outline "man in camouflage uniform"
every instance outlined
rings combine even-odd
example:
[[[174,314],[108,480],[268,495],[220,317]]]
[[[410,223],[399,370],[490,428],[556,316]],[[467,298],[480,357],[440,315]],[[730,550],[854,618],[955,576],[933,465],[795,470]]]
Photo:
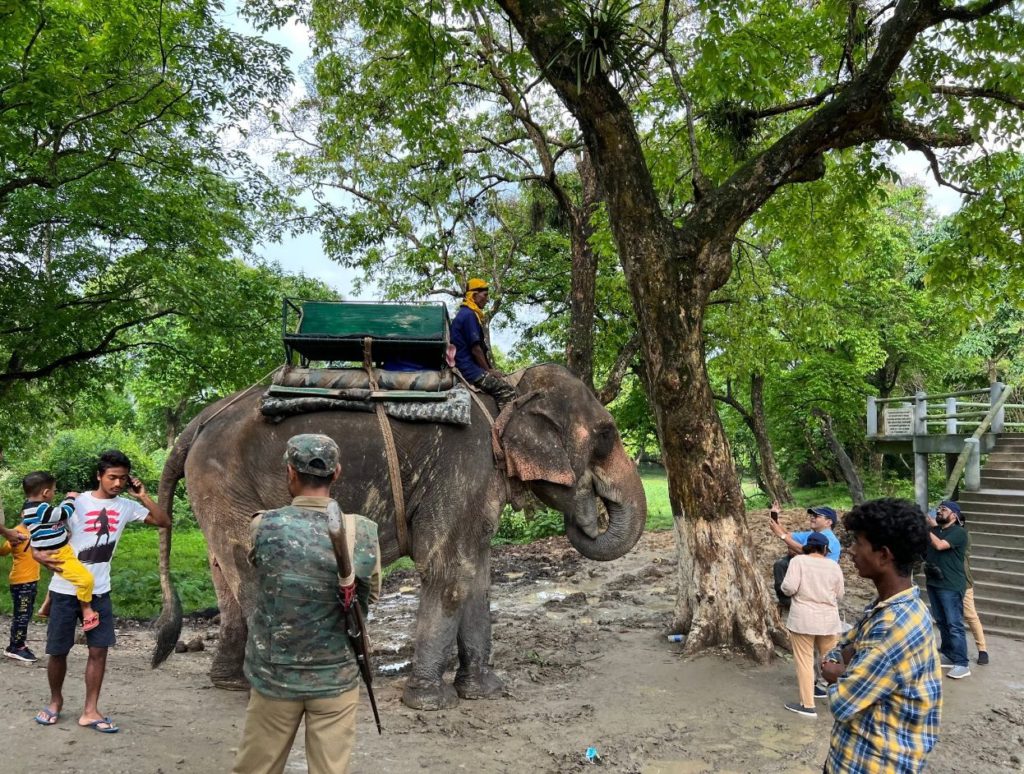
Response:
[[[282,773],[297,729],[304,717],[306,754],[310,774],[339,774],[347,771],[354,738],[359,675],[355,656],[346,634],[339,597],[339,570],[328,532],[327,517],[331,485],[341,473],[338,445],[326,435],[296,435],[288,441],[285,456],[291,505],[256,515],[251,526],[252,547],[249,557],[257,582],[257,600],[249,622],[244,669],[252,687],[243,736],[233,771],[239,774]],[[364,608],[379,597],[381,571],[376,524],[360,515],[344,514],[342,520],[356,578],[357,596]]]

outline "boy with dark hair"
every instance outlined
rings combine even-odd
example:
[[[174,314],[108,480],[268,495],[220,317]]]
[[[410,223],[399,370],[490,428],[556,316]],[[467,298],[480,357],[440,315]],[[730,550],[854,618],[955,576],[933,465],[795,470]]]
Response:
[[[859,575],[873,581],[878,597],[865,611],[864,617],[843,637],[821,665],[835,719],[825,773],[918,772],[924,768],[926,757],[937,741],[941,704],[941,675],[938,652],[928,610],[911,578],[913,568],[929,548],[928,526],[921,510],[910,501],[887,498],[856,505],[844,518],[844,527],[855,538],[849,552]]]
[[[23,477],[22,486],[26,499],[22,511],[22,523],[29,532],[31,548],[48,552],[61,566],[57,573],[72,585],[80,606],[84,632],[92,631],[100,624],[100,618],[91,606],[94,584],[93,575],[78,559],[75,551],[70,544],[71,534],[67,523],[74,513],[74,503],[79,493],[69,491],[59,506],[51,505],[55,495],[56,478],[47,471],[35,471]],[[41,615],[48,614],[50,601],[48,596]]]

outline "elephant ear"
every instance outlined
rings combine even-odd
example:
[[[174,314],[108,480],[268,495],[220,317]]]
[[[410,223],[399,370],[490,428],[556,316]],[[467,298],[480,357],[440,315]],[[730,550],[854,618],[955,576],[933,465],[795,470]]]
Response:
[[[505,459],[506,470],[509,476],[524,481],[542,480],[565,486],[574,486],[576,479],[564,441],[560,418],[549,411],[538,398],[540,393],[532,392],[517,399],[504,427],[498,428]]]

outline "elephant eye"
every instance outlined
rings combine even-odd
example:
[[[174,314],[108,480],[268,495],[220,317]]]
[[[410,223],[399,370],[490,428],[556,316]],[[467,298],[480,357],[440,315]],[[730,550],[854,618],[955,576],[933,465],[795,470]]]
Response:
[[[597,458],[606,458],[612,451],[614,447],[617,435],[614,426],[608,425],[602,425],[595,430],[594,435],[594,453]]]

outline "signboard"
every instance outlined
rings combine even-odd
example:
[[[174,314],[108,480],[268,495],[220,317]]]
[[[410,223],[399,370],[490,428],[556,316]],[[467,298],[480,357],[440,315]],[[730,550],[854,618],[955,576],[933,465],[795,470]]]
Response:
[[[883,417],[883,435],[888,436],[914,435],[914,411],[913,407],[902,407],[900,408],[885,408],[882,413]]]

